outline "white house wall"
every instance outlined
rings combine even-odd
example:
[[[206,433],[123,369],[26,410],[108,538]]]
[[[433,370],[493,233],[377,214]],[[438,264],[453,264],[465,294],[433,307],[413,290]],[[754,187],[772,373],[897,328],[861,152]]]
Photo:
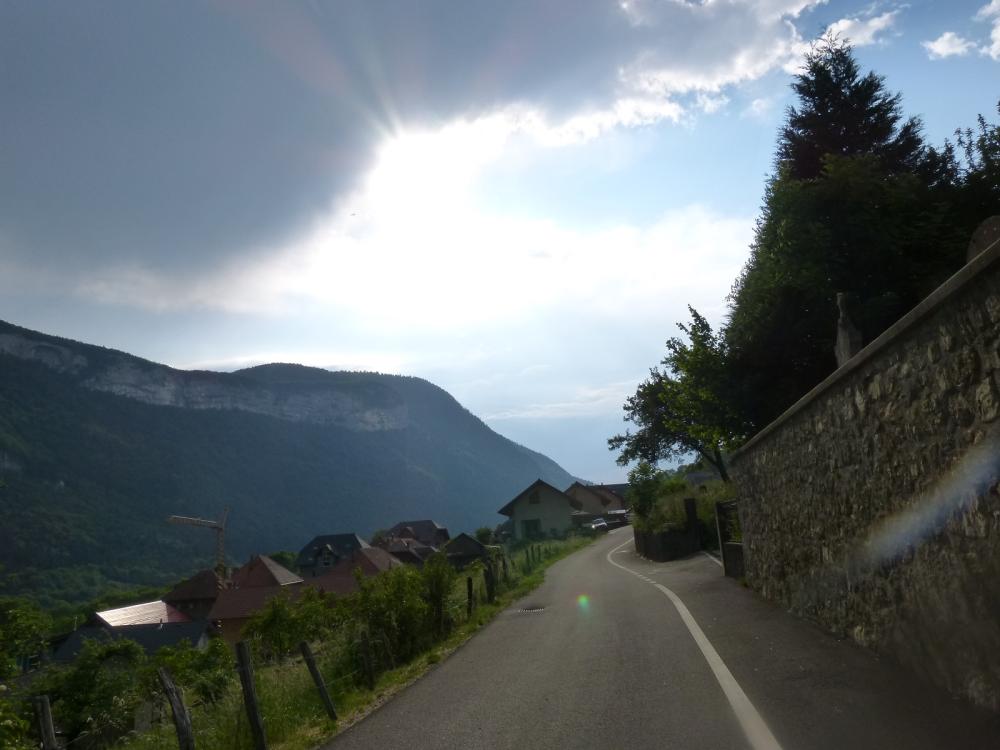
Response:
[[[572,527],[571,514],[573,510],[566,495],[544,486],[536,488],[539,502],[535,504],[530,502],[530,492],[514,504],[511,517],[513,522],[515,539],[523,539],[523,522],[538,519],[540,523],[542,534],[549,535],[553,530],[560,535]]]

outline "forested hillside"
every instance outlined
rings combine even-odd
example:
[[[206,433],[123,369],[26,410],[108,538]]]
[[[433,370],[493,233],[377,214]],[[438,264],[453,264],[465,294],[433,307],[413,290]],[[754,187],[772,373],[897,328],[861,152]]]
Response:
[[[184,373],[124,354],[0,325],[0,473],[0,558],[3,592],[34,595],[43,605],[90,598],[112,583],[145,584],[173,580],[209,562],[214,538],[208,530],[167,525],[170,513],[215,517],[227,504],[232,508],[226,542],[231,561],[242,561],[251,553],[300,548],[315,533],[353,531],[364,534],[409,517],[430,517],[459,530],[496,522],[496,509],[526,484],[540,476],[560,487],[572,483],[572,477],[551,460],[499,436],[438,387],[417,378],[365,373],[338,373],[292,365],[269,365],[233,373]],[[171,398],[198,402],[198,408],[158,405],[104,391],[121,386],[120,371],[132,373],[129,387],[155,401],[169,382]],[[209,408],[202,399],[211,385],[213,398],[226,400],[226,408]],[[327,417],[316,421],[296,410],[311,403]],[[263,412],[290,410],[298,417],[277,417]]]

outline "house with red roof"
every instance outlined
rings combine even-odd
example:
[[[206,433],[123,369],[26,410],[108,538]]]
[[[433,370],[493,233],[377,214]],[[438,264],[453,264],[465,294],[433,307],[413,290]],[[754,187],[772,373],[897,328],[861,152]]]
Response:
[[[363,577],[370,577],[404,564],[382,548],[368,546],[358,550],[349,558],[343,559],[323,575],[309,580],[307,584],[324,592],[344,596],[355,592],[360,588],[354,571],[360,570]]]
[[[206,619],[221,590],[225,587],[226,583],[215,570],[205,569],[179,583],[161,599],[195,620],[202,620]]]
[[[231,644],[240,640],[243,628],[248,620],[274,597],[280,595],[297,596],[304,580],[268,557],[259,554],[233,573],[229,587],[220,591],[208,614],[209,620],[216,622],[224,638]]]

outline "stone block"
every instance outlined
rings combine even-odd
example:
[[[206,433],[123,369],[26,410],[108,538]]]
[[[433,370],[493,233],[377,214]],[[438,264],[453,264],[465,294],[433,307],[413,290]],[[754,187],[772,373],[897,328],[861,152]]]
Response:
[[[978,415],[985,422],[990,422],[994,420],[1000,412],[1000,402],[997,397],[997,391],[992,378],[989,377],[980,382],[975,391],[975,399]]]

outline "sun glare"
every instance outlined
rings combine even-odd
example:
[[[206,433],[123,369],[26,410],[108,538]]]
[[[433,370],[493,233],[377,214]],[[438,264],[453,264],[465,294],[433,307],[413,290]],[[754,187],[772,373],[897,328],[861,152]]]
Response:
[[[366,192],[372,203],[371,209],[381,215],[412,218],[414,214],[426,214],[468,203],[480,172],[488,163],[499,157],[509,133],[502,122],[494,118],[485,118],[472,121],[460,121],[437,131],[402,131],[383,144],[368,180]]]

